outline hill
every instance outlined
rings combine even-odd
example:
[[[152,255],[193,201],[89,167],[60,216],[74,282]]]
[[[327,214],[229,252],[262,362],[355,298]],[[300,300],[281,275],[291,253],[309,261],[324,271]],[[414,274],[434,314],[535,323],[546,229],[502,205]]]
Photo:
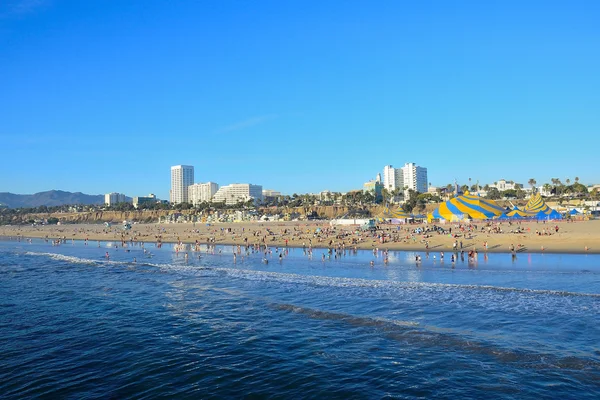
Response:
[[[79,192],[75,193],[57,190],[52,190],[28,195],[8,193],[9,192],[0,192],[0,203],[8,207],[13,208],[48,206],[57,206],[69,204],[104,204],[104,195],[90,195]]]

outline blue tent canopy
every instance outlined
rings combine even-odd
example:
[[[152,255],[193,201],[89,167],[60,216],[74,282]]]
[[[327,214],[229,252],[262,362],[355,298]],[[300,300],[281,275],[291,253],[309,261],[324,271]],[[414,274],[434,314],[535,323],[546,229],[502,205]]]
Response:
[[[552,210],[548,213],[541,211],[535,215],[538,220],[547,220],[562,219],[562,215],[558,212],[556,210]]]
[[[580,213],[575,209],[573,209],[569,211],[570,215],[575,215]]]

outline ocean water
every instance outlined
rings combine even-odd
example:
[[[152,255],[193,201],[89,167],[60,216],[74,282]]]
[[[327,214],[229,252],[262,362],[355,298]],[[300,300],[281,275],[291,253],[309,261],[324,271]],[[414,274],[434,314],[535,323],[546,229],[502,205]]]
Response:
[[[234,263],[232,246],[202,247],[200,252],[176,252],[173,245],[115,247],[113,243],[75,241],[56,246],[41,240],[26,241],[0,240],[0,398],[209,398],[553,398],[600,399],[600,257],[596,255],[508,254],[479,254],[477,261],[457,260],[453,265],[448,251],[442,263],[438,252],[420,253],[423,262],[416,264],[414,252],[390,252],[387,266],[381,252],[360,251],[329,258],[324,249],[315,249],[311,259],[300,249],[281,250],[274,248],[264,264],[262,253],[240,253]]]

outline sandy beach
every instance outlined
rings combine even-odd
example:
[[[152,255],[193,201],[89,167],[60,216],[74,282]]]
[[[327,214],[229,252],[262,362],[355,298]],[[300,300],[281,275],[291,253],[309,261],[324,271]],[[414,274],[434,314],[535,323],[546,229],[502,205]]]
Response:
[[[204,224],[200,223],[164,224],[133,224],[128,231],[119,225],[107,226],[103,224],[68,224],[47,226],[0,226],[0,237],[39,238],[77,240],[127,242],[134,241],[148,243],[211,243],[225,245],[257,245],[324,248],[331,247],[343,247],[347,248],[431,251],[476,250],[480,252],[510,252],[513,247],[516,252],[582,253],[600,253],[600,220],[570,222],[564,221],[553,222],[490,223],[479,221],[469,225],[454,223],[441,225],[419,224],[395,225],[382,224],[377,231],[363,231],[357,226],[331,226],[329,221],[260,222]],[[435,231],[434,226],[443,229]]]

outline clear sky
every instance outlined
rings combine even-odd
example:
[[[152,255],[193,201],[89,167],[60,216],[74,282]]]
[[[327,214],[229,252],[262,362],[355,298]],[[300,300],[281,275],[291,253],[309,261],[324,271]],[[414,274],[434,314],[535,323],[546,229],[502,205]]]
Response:
[[[427,168],[432,185],[445,185],[455,180],[488,183],[504,178],[526,184],[531,177],[541,183],[578,176],[583,184],[600,182],[600,1],[307,1],[188,1],[2,0],[0,6],[0,192],[27,193],[56,189],[97,194],[116,191],[132,196],[153,193],[168,199],[171,165],[194,164],[196,182],[253,183],[288,194],[360,188],[388,164],[399,166],[411,161]]]

